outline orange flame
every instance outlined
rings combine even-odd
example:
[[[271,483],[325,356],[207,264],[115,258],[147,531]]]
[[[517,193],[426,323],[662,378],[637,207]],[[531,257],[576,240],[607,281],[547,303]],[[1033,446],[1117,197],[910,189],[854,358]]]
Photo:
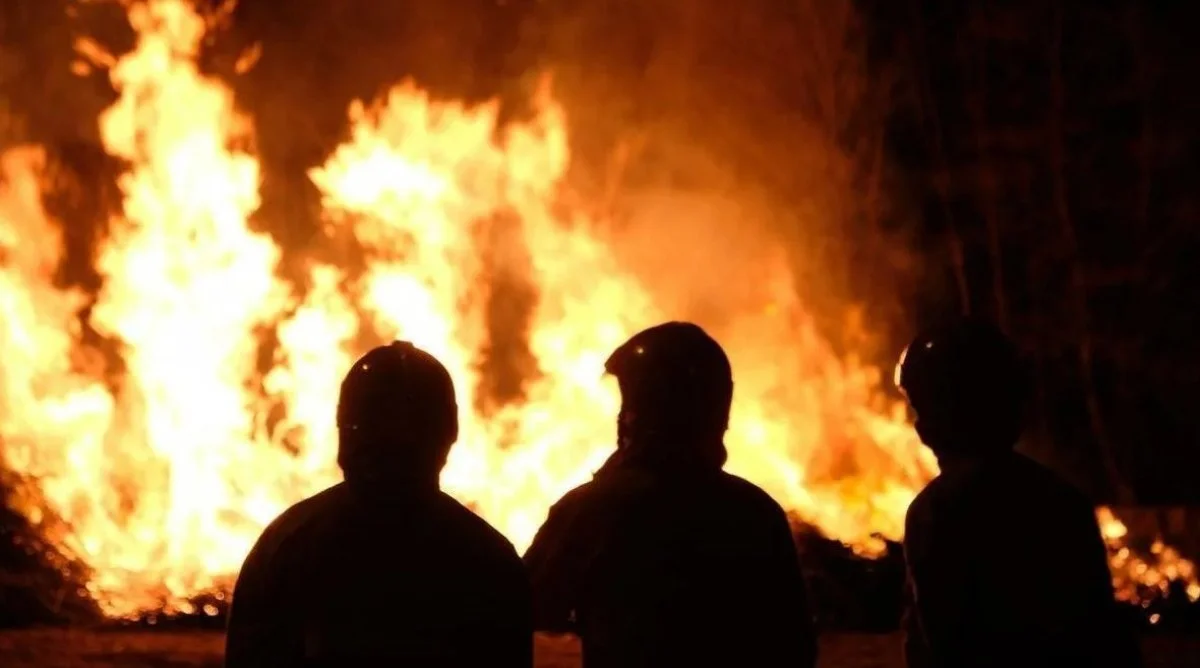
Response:
[[[1103,536],[1109,551],[1109,561],[1118,600],[1148,605],[1151,599],[1142,592],[1147,589],[1156,592],[1155,596],[1169,595],[1172,582],[1181,582],[1190,601],[1200,601],[1200,580],[1194,563],[1180,555],[1177,550],[1164,544],[1160,537],[1151,544],[1149,555],[1135,553],[1125,542],[1129,529],[1107,508],[1100,508],[1097,513]],[[1151,615],[1151,623],[1157,623],[1159,615]]]
[[[26,148],[4,156],[0,195],[0,341],[4,346],[0,430],[6,466],[36,484],[18,503],[30,520],[61,519],[43,530],[65,552],[83,559],[94,570],[89,589],[109,616],[128,616],[151,610],[194,612],[186,599],[205,590],[224,591],[261,528],[288,505],[335,482],[333,409],[340,376],[371,341],[405,338],[437,355],[451,371],[460,393],[462,434],[443,475],[443,485],[524,548],[553,500],[589,476],[611,450],[618,396],[601,372],[605,354],[632,332],[666,318],[696,316],[728,347],[737,380],[728,467],[761,485],[804,520],[869,556],[901,536],[907,503],[937,469],[906,421],[903,406],[884,398],[877,370],[837,356],[818,334],[796,294],[787,261],[771,243],[739,260],[725,239],[708,240],[676,221],[664,220],[674,251],[656,253],[657,270],[636,269],[616,251],[631,244],[582,212],[566,210],[559,196],[570,157],[563,109],[543,90],[533,119],[497,135],[497,106],[435,101],[409,83],[398,87],[377,105],[352,108],[350,138],[309,176],[321,192],[329,234],[352,238],[365,263],[361,272],[313,262],[303,295],[276,275],[282,249],[246,222],[258,205],[258,161],[245,149],[247,126],[225,86],[198,73],[194,60],[206,26],[184,0],[151,0],[129,6],[138,42],[110,71],[121,99],[100,118],[104,146],[133,165],[121,181],[125,207],[95,261],[104,281],[87,324],[118,347],[122,367],[104,370],[81,334],[87,296],[55,287],[54,274],[62,255],[59,233],[40,205],[40,153]],[[519,400],[485,408],[482,361],[494,343],[486,297],[496,275],[515,276],[535,294],[522,337],[534,363]],[[665,275],[687,278],[688,289],[672,288]]]

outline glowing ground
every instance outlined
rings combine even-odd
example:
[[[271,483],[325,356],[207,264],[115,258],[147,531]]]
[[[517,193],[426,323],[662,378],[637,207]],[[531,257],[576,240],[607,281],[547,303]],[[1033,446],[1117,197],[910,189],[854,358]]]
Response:
[[[218,633],[190,632],[174,633],[154,632],[94,631],[76,630],[41,630],[0,632],[0,663],[7,668],[75,668],[85,666],[99,668],[215,668],[220,666],[223,637]],[[822,636],[820,668],[902,668],[901,641],[899,634],[874,635],[845,633]],[[1181,668],[1200,665],[1200,635],[1178,636],[1161,635],[1145,638],[1146,668]],[[546,638],[538,638],[536,668],[574,668],[579,665],[577,647],[572,643]]]

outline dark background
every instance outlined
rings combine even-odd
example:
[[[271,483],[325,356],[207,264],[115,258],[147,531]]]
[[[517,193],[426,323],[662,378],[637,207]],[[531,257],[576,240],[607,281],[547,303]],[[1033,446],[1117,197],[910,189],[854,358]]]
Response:
[[[1200,363],[1197,355],[1198,219],[1196,50],[1189,45],[1184,3],[907,0],[627,0],[533,1],[242,0],[207,44],[202,66],[233,84],[239,103],[257,122],[257,149],[264,164],[263,206],[254,222],[289,248],[284,260],[320,253],[314,191],[304,175],[341,139],[350,100],[375,97],[407,75],[436,94],[478,100],[500,95],[507,117],[520,117],[537,73],[550,67],[573,127],[573,185],[591,202],[629,183],[753,193],[780,212],[768,224],[792,252],[799,289],[834,345],[888,365],[915,328],[966,309],[998,319],[1029,353],[1036,373],[1035,427],[1026,446],[1100,500],[1146,504],[1198,502]],[[94,118],[115,98],[103,71],[80,77],[69,72],[74,37],[89,34],[119,54],[133,43],[119,7],[52,0],[6,0],[0,4],[0,144],[31,140],[49,146],[64,175],[52,199],[53,211],[70,222],[64,282],[95,286],[86,258],[118,196],[113,180],[120,167],[100,149]],[[234,72],[239,55],[258,42],[263,56],[247,74]],[[855,311],[865,314],[871,336],[846,323]]]

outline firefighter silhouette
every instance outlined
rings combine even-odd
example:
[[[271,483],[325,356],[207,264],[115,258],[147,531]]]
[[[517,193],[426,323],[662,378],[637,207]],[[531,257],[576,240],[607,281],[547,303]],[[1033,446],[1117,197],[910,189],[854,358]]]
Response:
[[[342,384],[337,410],[338,462],[346,480],[290,508],[269,525],[245,561],[234,591],[227,638],[226,665],[232,668],[267,666],[350,666],[383,665],[528,667],[533,663],[528,576],[512,545],[488,524],[439,489],[439,475],[458,433],[456,398],[450,375],[435,358],[407,343],[397,342],[372,350],[354,364]]]
[[[617,379],[621,393],[617,449],[593,479],[556,502],[525,556],[533,587],[535,628],[552,632],[574,632],[580,636],[586,668],[661,666],[814,666],[816,651],[813,624],[789,523],[781,507],[759,488],[722,470],[727,455],[723,441],[728,422],[733,386],[730,364],[720,346],[696,325],[674,321],[643,331],[618,348],[607,361],[606,370]]]
[[[936,454],[941,472],[913,501],[907,513],[904,546],[909,582],[910,608],[906,617],[906,653],[910,668],[1074,666],[1138,666],[1141,660],[1133,631],[1120,625],[1105,550],[1092,503],[1049,470],[1013,451],[1021,432],[1027,381],[1017,350],[998,328],[980,320],[962,319],[920,335],[908,346],[897,367],[896,380],[916,414],[915,426],[921,440]]]

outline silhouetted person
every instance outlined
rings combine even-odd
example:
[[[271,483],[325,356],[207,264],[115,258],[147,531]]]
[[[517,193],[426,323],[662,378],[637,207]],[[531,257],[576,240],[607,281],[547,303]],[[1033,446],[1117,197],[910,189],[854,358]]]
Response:
[[[552,509],[525,557],[533,583],[535,627],[548,632],[575,632],[581,637],[585,668],[692,666],[813,666],[816,652],[813,624],[790,527],[782,508],[757,486],[722,471],[727,454],[722,439],[727,427],[733,386],[729,362],[719,345],[696,325],[669,322],[637,334],[613,353],[605,367],[618,381],[622,397],[617,450],[591,481],[567,494]]]
[[[1013,450],[1021,432],[1027,382],[1017,350],[998,329],[982,321],[962,320],[921,335],[908,347],[897,368],[897,381],[916,413],[916,432],[937,457],[941,473],[915,498],[908,511],[904,544],[912,603],[907,619],[906,655],[911,668],[1139,666],[1139,652],[1133,630],[1120,624],[1106,553],[1092,504],[1055,474]]]
[[[398,342],[372,350],[355,364],[343,381],[337,412],[339,437],[338,462],[346,480],[288,509],[266,529],[244,563],[234,594],[227,637],[226,665],[232,668],[267,666],[491,666],[528,668],[533,663],[528,576],[512,545],[492,527],[439,489],[439,475],[458,433],[456,400],[450,375],[435,358],[407,343]]]

